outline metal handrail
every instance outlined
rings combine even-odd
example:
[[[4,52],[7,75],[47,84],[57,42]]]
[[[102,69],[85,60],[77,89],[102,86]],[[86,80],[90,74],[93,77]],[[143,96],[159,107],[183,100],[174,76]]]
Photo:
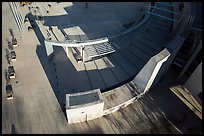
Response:
[[[148,17],[140,22],[140,23],[130,29],[128,29],[128,30],[123,32],[107,38],[110,40],[114,38],[117,38],[121,36],[131,32],[137,29],[143,24],[146,22],[148,22],[146,21],[150,19],[149,18],[153,15],[148,15]],[[154,10],[156,9],[152,9],[152,12],[156,11]]]
[[[172,37],[172,39],[175,39],[178,37],[183,38],[185,38],[189,32],[191,27],[193,23],[193,21],[195,17],[195,6],[193,3],[192,9],[189,10],[185,8],[184,7],[185,11],[183,11],[183,14],[175,29],[175,31],[173,31],[171,35]],[[172,40],[167,46],[167,48],[170,48],[171,44],[175,41],[173,40]]]

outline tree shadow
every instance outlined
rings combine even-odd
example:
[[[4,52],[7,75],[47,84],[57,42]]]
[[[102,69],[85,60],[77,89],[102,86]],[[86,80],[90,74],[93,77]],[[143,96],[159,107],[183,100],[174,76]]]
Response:
[[[5,52],[6,50],[6,55],[5,56],[9,65],[10,65],[10,61],[11,63],[10,58],[10,53],[8,49],[6,47]]]
[[[6,80],[6,84],[9,84],[10,82],[10,81],[7,69],[4,70],[4,75]]]
[[[11,134],[17,134],[15,127],[15,125],[13,123],[11,126]]]
[[[8,45],[8,49],[13,50],[13,48],[14,48],[12,43],[7,39],[4,40],[6,40]]]
[[[13,31],[10,27],[9,31],[12,38],[13,40],[15,38],[13,32]]]

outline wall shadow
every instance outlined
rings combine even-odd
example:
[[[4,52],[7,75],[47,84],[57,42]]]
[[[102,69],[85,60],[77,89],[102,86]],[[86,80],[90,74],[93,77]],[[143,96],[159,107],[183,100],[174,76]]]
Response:
[[[106,3],[102,2],[100,6],[98,6],[99,3],[92,2],[88,3],[88,8],[86,8],[86,2],[73,2],[73,5],[68,7],[64,7],[64,9],[68,14],[64,15],[54,16],[44,16],[45,24],[47,26],[58,26],[63,29],[68,28],[74,26],[79,26],[87,36],[90,39],[95,39],[97,38],[106,36],[111,35],[111,36],[125,31],[129,29],[128,28],[136,25],[143,20],[144,16],[140,13],[146,13],[143,11],[141,11],[141,5],[136,5],[133,3]],[[115,25],[114,22],[117,22],[122,25],[117,26],[117,30],[114,30]],[[101,20],[100,16],[102,16],[103,20]],[[128,11],[127,7],[131,8]],[[103,13],[105,15],[100,15]],[[88,25],[88,24],[92,24],[93,25]],[[125,10],[125,12],[123,11],[121,10]],[[94,32],[97,31],[97,33]],[[133,8],[135,7],[136,9]],[[103,31],[106,30],[108,31]],[[119,30],[120,32],[117,31]],[[98,34],[100,35],[95,35]]]
[[[15,129],[15,125],[13,123],[11,126],[11,134],[17,134]]]
[[[148,93],[153,99],[154,103],[162,110],[168,119],[169,120],[178,128],[184,133],[202,133],[202,120],[186,105],[172,92],[169,88],[173,86],[177,86],[178,84],[177,79],[174,78],[177,77],[178,73],[177,74],[178,70],[174,67],[176,66],[171,66],[167,72],[168,73],[164,75],[163,80],[162,82],[158,82]]]

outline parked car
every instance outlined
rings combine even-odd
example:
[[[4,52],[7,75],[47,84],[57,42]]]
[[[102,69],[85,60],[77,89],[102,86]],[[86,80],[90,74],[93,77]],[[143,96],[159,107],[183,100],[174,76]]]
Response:
[[[11,55],[11,59],[12,61],[16,61],[16,54],[14,50],[12,50],[10,54]]]
[[[30,22],[29,21],[29,19],[27,17],[24,19],[24,23]]]
[[[33,27],[32,26],[28,26],[28,31],[34,30],[33,29]]]
[[[18,46],[17,41],[17,40],[18,39],[14,38],[13,37],[12,42],[13,47],[17,47]]]
[[[7,99],[9,100],[14,98],[14,93],[13,92],[12,85],[9,84],[7,85],[6,86]]]
[[[14,67],[13,66],[9,66],[8,69],[8,74],[10,79],[15,78],[16,74],[15,73]]]

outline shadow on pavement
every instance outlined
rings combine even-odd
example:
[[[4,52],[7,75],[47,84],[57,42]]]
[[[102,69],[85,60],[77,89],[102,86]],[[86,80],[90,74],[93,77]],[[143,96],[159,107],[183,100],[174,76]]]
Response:
[[[11,134],[17,134],[15,129],[15,125],[13,123],[11,126]]]
[[[168,119],[183,133],[202,133],[202,120],[186,105],[169,89],[170,87],[178,85],[177,79],[178,71],[175,66],[171,66],[167,73],[163,78],[162,84],[158,82],[148,93],[151,96],[158,107],[162,109]]]

